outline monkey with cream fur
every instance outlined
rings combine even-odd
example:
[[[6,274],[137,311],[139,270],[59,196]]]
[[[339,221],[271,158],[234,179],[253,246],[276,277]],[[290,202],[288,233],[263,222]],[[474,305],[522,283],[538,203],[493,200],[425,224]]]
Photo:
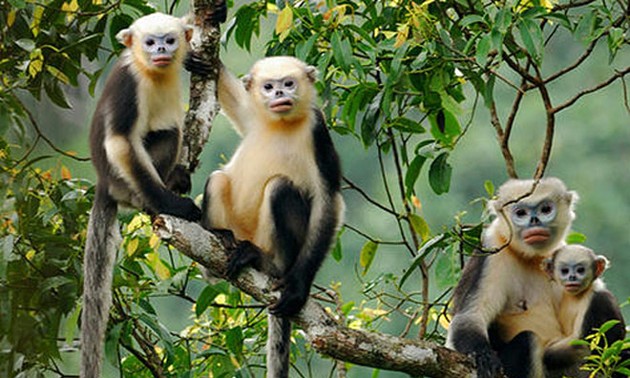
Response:
[[[116,217],[119,204],[142,210],[152,214],[165,213],[193,221],[200,220],[201,212],[191,199],[177,195],[190,190],[190,177],[183,167],[177,165],[182,139],[183,112],[180,73],[193,29],[181,19],[160,13],[155,13],[138,19],[130,27],[119,32],[117,37],[126,48],[109,75],[93,116],[90,134],[91,158],[97,174],[94,203],[90,215],[84,258],[83,304],[81,322],[81,377],[95,378],[100,376],[103,353],[103,344],[111,302],[112,275],[119,239],[119,233]]]
[[[453,317],[447,334],[447,346],[463,353],[472,355],[476,360],[478,377],[495,377],[503,370],[508,377],[542,377],[544,373],[543,358],[543,347],[548,341],[561,337],[562,333],[561,327],[556,318],[556,298],[552,284],[546,274],[540,267],[543,260],[563,244],[574,218],[573,208],[578,195],[566,188],[563,182],[555,178],[544,178],[539,181],[531,180],[509,180],[499,188],[497,198],[489,202],[488,209],[495,218],[482,235],[482,248],[492,252],[486,253],[481,252],[469,259],[454,293],[453,306]]]
[[[578,369],[590,352],[587,347],[580,345],[571,345],[572,340],[582,339],[611,319],[620,321],[606,332],[606,340],[608,345],[625,338],[625,324],[618,305],[613,295],[606,288],[600,277],[608,266],[608,261],[603,255],[597,255],[590,249],[581,245],[566,245],[553,252],[552,256],[544,260],[543,266],[550,278],[554,281],[556,290],[561,291],[558,312],[558,318],[562,329],[563,337],[548,344],[545,349],[544,360],[548,377],[589,377],[589,372]]]
[[[332,243],[342,219],[344,204],[340,193],[341,173],[339,161],[321,111],[315,107],[316,96],[314,84],[316,77],[316,69],[295,58],[284,56],[267,58],[257,61],[241,82],[222,66],[219,75],[218,96],[222,111],[227,115],[242,139],[232,158],[222,169],[212,173],[207,182],[202,209],[202,226],[212,230],[230,230],[241,244],[231,253],[227,275],[233,278],[247,265],[264,271],[277,279],[277,287],[281,294],[277,301],[269,306],[269,322],[267,352],[267,378],[289,377],[290,325],[289,317],[298,313],[306,302],[312,282]],[[206,65],[193,57],[186,65],[192,72],[204,74]]]

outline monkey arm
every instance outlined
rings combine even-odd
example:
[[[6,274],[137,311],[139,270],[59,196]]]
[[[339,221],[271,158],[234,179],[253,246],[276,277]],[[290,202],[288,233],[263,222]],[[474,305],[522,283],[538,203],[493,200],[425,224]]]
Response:
[[[505,293],[501,293],[501,288],[491,288],[484,284],[484,271],[488,269],[487,265],[491,263],[490,258],[475,256],[470,259],[465,267],[461,278],[455,290],[453,305],[455,314],[451,321],[448,332],[446,346],[462,353],[473,355],[476,361],[479,377],[496,377],[501,370],[501,362],[493,349],[488,331],[493,322],[498,316],[505,303]]]
[[[244,86],[242,81],[237,78],[221,63],[218,82],[218,99],[222,110],[231,120],[237,132],[242,136],[248,132],[248,122],[254,117],[250,97]]]
[[[108,160],[118,176],[126,183],[131,190],[140,193],[143,203],[133,205],[155,214],[160,213],[165,213],[189,220],[200,220],[201,213],[192,200],[188,198],[179,197],[167,189],[152,161],[141,140],[130,140],[128,136],[120,135],[108,135],[105,140],[105,149]]]

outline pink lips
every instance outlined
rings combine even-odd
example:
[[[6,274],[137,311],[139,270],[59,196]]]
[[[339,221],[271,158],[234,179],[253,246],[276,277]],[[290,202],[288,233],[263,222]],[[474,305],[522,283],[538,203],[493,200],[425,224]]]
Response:
[[[171,62],[172,61],[171,57],[167,56],[159,56],[152,58],[152,64],[158,67],[163,67],[168,66]]]
[[[534,228],[523,232],[523,240],[528,244],[535,244],[544,242],[548,240],[550,236],[550,232],[543,228]]]
[[[293,102],[291,99],[285,98],[281,98],[283,99],[272,100],[269,104],[269,109],[274,112],[279,113],[281,113],[289,111],[293,108]]]

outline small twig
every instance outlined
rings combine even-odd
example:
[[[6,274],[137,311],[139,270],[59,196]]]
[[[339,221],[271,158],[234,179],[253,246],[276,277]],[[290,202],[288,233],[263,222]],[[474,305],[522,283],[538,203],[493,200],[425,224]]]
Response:
[[[596,92],[608,86],[617,80],[617,79],[622,78],[630,72],[630,67],[626,67],[623,71],[616,71],[615,74],[605,81],[593,87],[583,90],[577,94],[572,98],[552,109],[552,113],[557,113],[569,107],[582,97],[589,94]]]

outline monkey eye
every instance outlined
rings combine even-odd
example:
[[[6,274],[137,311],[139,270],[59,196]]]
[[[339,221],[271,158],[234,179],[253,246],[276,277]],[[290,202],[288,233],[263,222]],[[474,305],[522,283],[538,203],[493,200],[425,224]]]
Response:
[[[569,273],[569,269],[565,267],[563,269],[562,267],[560,271],[562,275],[567,275]]]
[[[545,223],[550,221],[554,219],[556,214],[556,207],[554,202],[550,201],[544,201],[539,205],[537,210],[540,220]]]
[[[528,210],[525,208],[519,207],[521,208],[516,208],[513,213],[517,218],[523,218],[528,216],[529,214]]]
[[[290,89],[295,87],[295,81],[293,79],[289,79],[284,82],[284,84],[285,88]]]
[[[173,37],[168,37],[170,38],[167,38],[165,42],[170,45],[173,45],[176,41],[177,40]]]
[[[153,46],[155,44],[155,40],[152,38],[150,38],[145,40],[145,44],[148,46]]]
[[[263,85],[263,88],[265,91],[269,91],[273,90],[274,87],[272,83],[268,82]]]
[[[586,270],[585,269],[583,266],[578,266],[576,271],[578,272],[576,273],[583,274],[584,274]]]

